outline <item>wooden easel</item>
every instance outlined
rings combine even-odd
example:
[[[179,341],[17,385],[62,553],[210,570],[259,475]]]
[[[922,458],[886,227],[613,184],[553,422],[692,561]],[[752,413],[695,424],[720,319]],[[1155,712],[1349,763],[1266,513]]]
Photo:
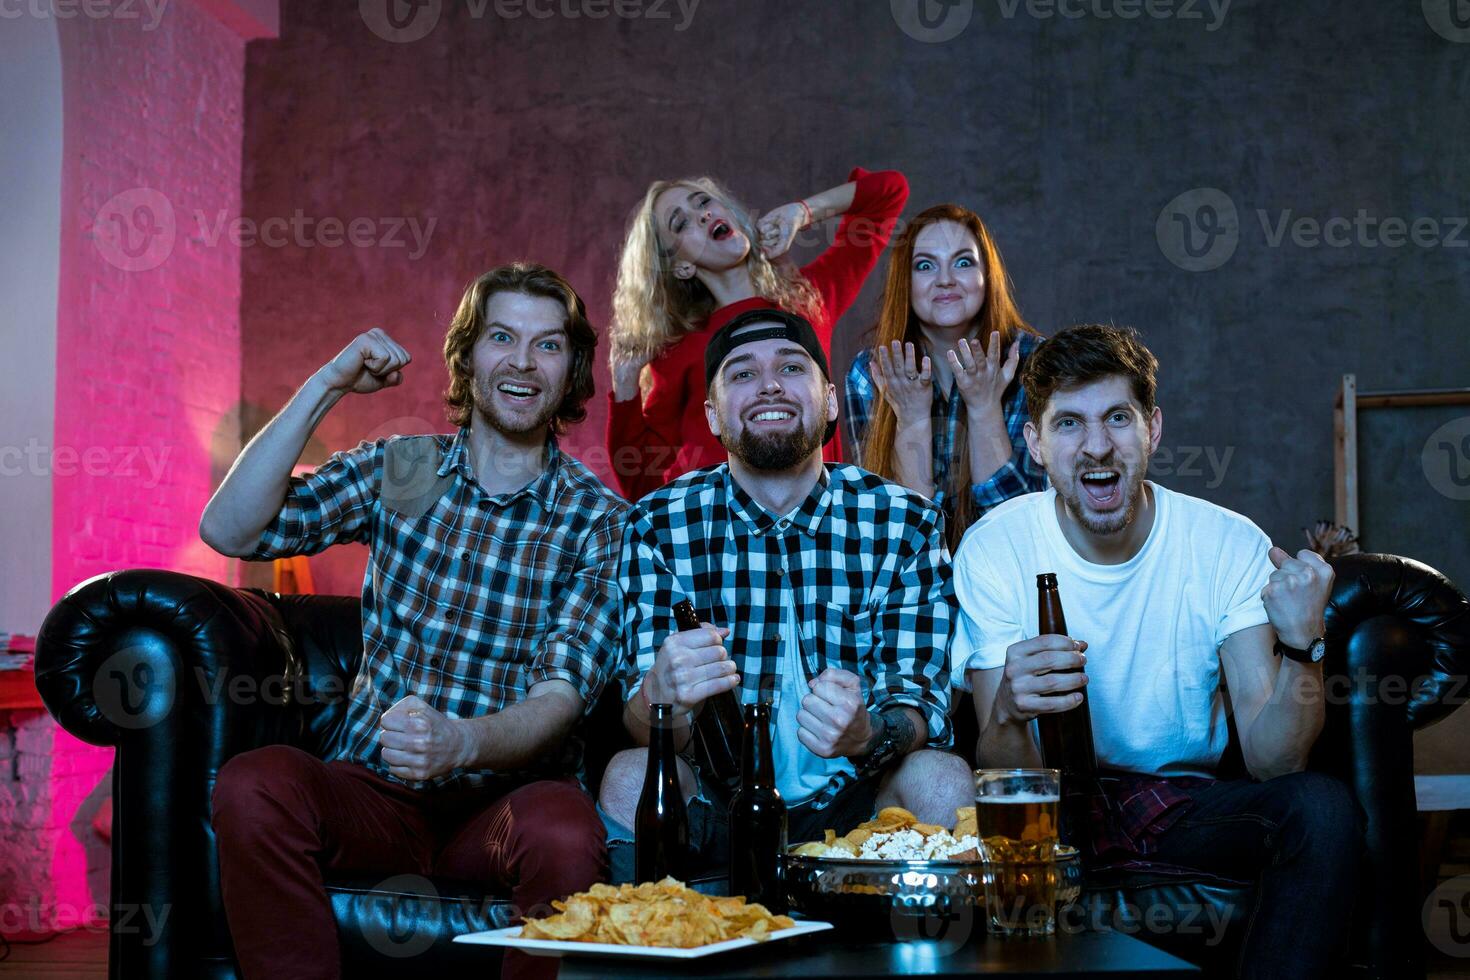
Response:
[[[1334,407],[1335,455],[1335,522],[1351,530],[1363,541],[1364,536],[1360,521],[1358,481],[1357,427],[1357,411],[1371,408],[1446,406],[1470,405],[1470,388],[1433,389],[1362,392],[1357,391],[1355,374],[1344,374]]]

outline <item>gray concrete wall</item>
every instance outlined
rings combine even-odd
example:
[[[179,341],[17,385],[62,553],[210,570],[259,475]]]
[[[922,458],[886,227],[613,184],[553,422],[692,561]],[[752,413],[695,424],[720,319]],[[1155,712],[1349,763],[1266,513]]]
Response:
[[[386,325],[420,357],[402,389],[342,404],[322,429],[319,454],[408,419],[437,425],[443,374],[436,354],[462,284],[491,264],[526,255],[562,269],[586,295],[597,322],[606,322],[615,254],[627,212],[651,178],[710,172],[725,179],[753,206],[765,208],[839,182],[852,164],[904,169],[914,189],[908,215],[946,199],[976,208],[997,233],[1025,313],[1044,333],[1081,320],[1135,325],[1161,359],[1167,460],[1155,467],[1160,481],[1250,515],[1283,546],[1301,547],[1301,527],[1333,511],[1331,401],[1342,373],[1356,373],[1363,389],[1470,386],[1470,198],[1470,30],[1456,27],[1448,2],[1177,2],[990,0],[924,6],[942,17],[921,25],[916,1],[707,0],[697,3],[576,0],[423,4],[395,23],[370,4],[289,4],[278,43],[253,44],[247,78],[246,215],[293,215],[435,222],[422,253],[377,239],[355,247],[244,248],[245,401],[261,419],[361,327]],[[1448,421],[1470,436],[1470,408],[1377,413],[1363,426],[1364,542],[1371,549],[1412,554],[1470,586],[1470,502],[1423,461],[1430,435]],[[871,320],[876,284],[841,325],[835,360],[845,365]],[[569,442],[582,453],[602,444],[602,403]],[[337,569],[325,558],[320,583],[354,592],[361,565]]]

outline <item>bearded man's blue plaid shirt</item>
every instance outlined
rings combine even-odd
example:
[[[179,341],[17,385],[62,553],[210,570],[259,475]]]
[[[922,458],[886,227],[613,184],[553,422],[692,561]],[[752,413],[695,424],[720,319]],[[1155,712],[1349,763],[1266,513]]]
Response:
[[[779,695],[784,589],[792,589],[800,627],[802,656],[809,680],[828,667],[846,669],[861,678],[870,709],[909,705],[924,718],[931,748],[950,745],[948,658],[954,606],[952,571],[939,508],[920,495],[851,465],[827,465],[823,478],[793,515],[771,516],[740,487],[724,464],[688,473],[640,500],[629,516],[618,580],[623,593],[622,657],[619,678],[625,700],[633,694],[674,625],[672,606],[689,598],[705,621],[732,629],[725,646],[739,668],[743,703]],[[812,802],[819,809],[831,801],[851,777],[842,772]]]

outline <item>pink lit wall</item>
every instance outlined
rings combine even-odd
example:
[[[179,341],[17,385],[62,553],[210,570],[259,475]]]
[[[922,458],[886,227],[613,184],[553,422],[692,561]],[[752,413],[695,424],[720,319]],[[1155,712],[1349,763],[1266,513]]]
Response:
[[[75,16],[55,19],[61,47],[64,131],[54,433],[47,450],[53,503],[51,592],[53,600],[87,577],[120,568],[155,566],[227,580],[231,565],[199,543],[195,526],[218,472],[238,451],[240,254],[229,235],[211,233],[239,215],[244,39],[191,0],[162,5],[129,5],[136,16]],[[107,797],[111,752],[78,743],[42,714],[14,716],[5,761],[21,774],[14,808],[0,828],[0,906],[8,933],[65,928],[106,917],[108,850],[90,824]]]

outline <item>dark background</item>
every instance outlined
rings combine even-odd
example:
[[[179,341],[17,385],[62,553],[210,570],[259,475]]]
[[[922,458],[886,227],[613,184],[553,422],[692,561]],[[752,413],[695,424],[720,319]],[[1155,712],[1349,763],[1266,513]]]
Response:
[[[915,0],[701,0],[688,23],[675,2],[623,5],[644,16],[592,18],[598,0],[544,0],[539,19],[520,6],[426,1],[398,8],[420,40],[385,41],[381,2],[285,3],[280,41],[251,43],[247,71],[244,215],[434,220],[423,256],[406,247],[243,248],[242,323],[247,437],[358,330],[383,325],[416,355],[404,388],[344,403],[329,417],[307,459],[389,432],[443,429],[441,338],[464,284],[491,265],[525,256],[561,269],[584,294],[596,323],[606,325],[615,259],[628,213],[651,179],[709,173],[727,181],[749,206],[762,210],[841,182],[852,165],[903,169],[913,186],[907,216],[948,199],[976,209],[990,225],[1008,263],[1025,316],[1045,334],[1080,320],[1137,326],[1160,359],[1166,450],[1153,471],[1159,482],[1248,514],[1283,546],[1302,547],[1301,526],[1333,513],[1332,401],[1342,374],[1356,373],[1361,390],[1470,385],[1470,230],[1463,228],[1470,174],[1470,30],[1446,38],[1440,0],[1232,2],[1221,19],[1205,0],[1130,5],[1128,0],[928,5],[952,40],[914,28]],[[1427,438],[1442,423],[1470,417],[1470,408],[1365,412],[1361,453],[1365,547],[1415,556],[1470,584],[1470,505],[1435,491],[1419,461]],[[1184,219],[1199,222],[1200,188],[1219,189],[1239,213],[1235,252],[1218,243],[1203,272],[1180,267],[1179,224],[1164,210],[1182,194]],[[1270,239],[1280,220],[1354,218],[1362,209],[1375,225],[1338,245]],[[871,322],[880,274],[839,327],[834,360],[844,369]],[[605,474],[603,393],[569,445]],[[1431,219],[1436,245],[1384,245],[1378,221]],[[320,561],[319,589],[357,592],[361,563],[350,554]],[[830,230],[805,233],[809,253]]]

